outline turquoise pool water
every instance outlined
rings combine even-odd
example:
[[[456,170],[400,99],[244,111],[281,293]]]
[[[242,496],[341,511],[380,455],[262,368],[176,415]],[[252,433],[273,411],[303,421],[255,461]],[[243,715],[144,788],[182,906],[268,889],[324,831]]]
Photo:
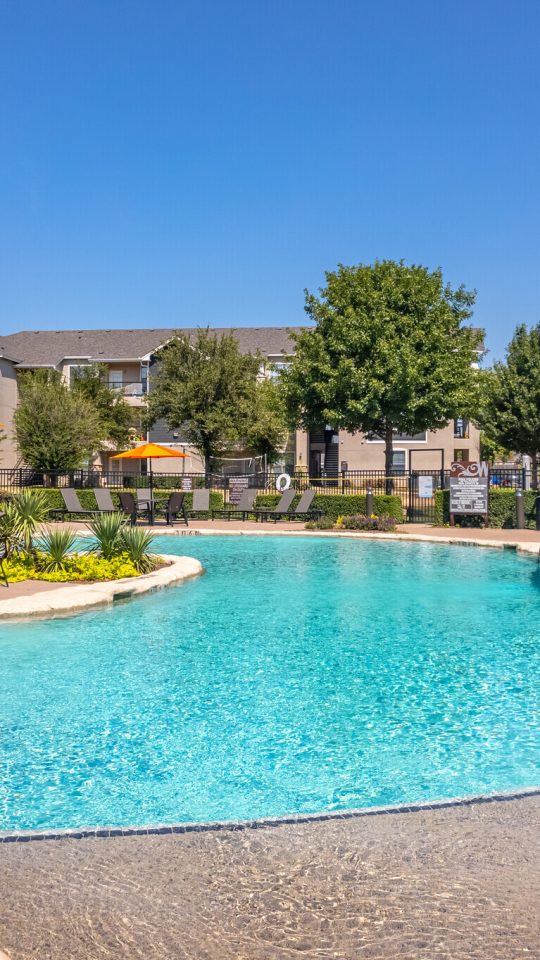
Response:
[[[304,538],[161,538],[160,551],[195,555],[206,565],[206,575],[185,585],[75,618],[1,626],[2,694],[0,700],[0,825],[2,829],[48,828],[244,818],[422,800],[528,786],[540,783],[540,585],[538,565],[507,552],[433,545]]]

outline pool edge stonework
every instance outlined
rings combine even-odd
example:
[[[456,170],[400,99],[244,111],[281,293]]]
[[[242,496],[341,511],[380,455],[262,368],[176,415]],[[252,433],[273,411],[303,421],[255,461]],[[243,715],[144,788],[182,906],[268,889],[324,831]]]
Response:
[[[42,830],[0,831],[0,844],[17,842],[54,841],[65,839],[77,839],[144,836],[253,830],[284,826],[347,820],[378,816],[399,815],[495,803],[505,803],[540,796],[540,785],[507,791],[410,803],[346,809],[338,811],[324,811],[316,813],[291,814],[275,817],[267,817],[239,820],[182,822],[169,824],[152,824],[122,827],[114,826],[69,828],[54,830]]]
[[[188,556],[172,557],[167,555],[159,557],[166,565],[148,574],[135,578],[125,578],[112,581],[87,584],[68,584],[55,590],[15,598],[0,599],[0,620],[8,621],[37,618],[53,618],[59,616],[69,616],[97,607],[111,605],[119,601],[174,585],[202,574],[205,570],[199,560]]]

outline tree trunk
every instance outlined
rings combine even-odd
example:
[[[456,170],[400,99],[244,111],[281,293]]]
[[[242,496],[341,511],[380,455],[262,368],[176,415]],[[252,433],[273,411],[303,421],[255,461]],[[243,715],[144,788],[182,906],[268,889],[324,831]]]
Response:
[[[385,425],[385,466],[386,488],[386,494],[390,495],[393,493],[394,485],[392,477],[393,461],[393,425],[391,421],[386,420]]]

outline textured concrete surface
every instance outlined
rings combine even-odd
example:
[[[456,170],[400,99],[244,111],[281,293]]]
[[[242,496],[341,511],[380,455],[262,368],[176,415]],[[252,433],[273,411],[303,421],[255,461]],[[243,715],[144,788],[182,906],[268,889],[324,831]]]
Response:
[[[201,574],[204,570],[199,560],[186,556],[177,557],[163,556],[164,565],[151,573],[138,577],[92,583],[53,584],[56,589],[36,591],[33,587],[35,581],[26,581],[20,584],[21,589],[13,595],[10,588],[5,588],[0,594],[0,620],[38,616],[50,616],[69,615],[75,612],[96,606],[112,604],[117,600],[163,588]]]
[[[274,827],[267,829],[164,836],[48,841],[5,844],[0,851],[0,946],[14,960],[94,960],[98,958],[138,958],[206,960],[290,960],[301,957],[329,960],[395,960],[513,960],[540,957],[540,798],[532,798],[410,813]]]

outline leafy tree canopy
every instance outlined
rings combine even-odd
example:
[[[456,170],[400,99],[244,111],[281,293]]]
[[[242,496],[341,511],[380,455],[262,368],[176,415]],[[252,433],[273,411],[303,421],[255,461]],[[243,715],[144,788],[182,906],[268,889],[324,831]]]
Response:
[[[98,413],[92,403],[78,392],[69,390],[63,382],[59,373],[53,370],[37,370],[21,374],[19,381],[19,402],[14,414],[15,436],[19,451],[27,464],[36,469],[46,471],[67,471],[78,468],[91,458],[99,447],[103,432]]]
[[[241,354],[236,338],[231,334],[222,335],[212,334],[207,330],[199,330],[193,340],[180,334],[164,346],[158,355],[159,368],[148,397],[148,422],[152,425],[158,418],[164,418],[170,430],[181,429],[188,442],[195,446],[204,460],[207,473],[211,468],[211,461],[220,457],[247,434],[254,407],[257,379],[261,358],[248,354]]]
[[[517,327],[508,347],[505,361],[495,363],[493,369],[487,373],[484,383],[484,396],[479,418],[480,425],[490,438],[505,448],[531,456],[535,465],[540,449],[540,323],[529,330],[523,323]]]
[[[103,439],[109,440],[118,449],[126,448],[131,439],[133,416],[133,409],[126,402],[122,394],[108,386],[106,381],[107,369],[104,365],[96,363],[83,366],[78,369],[72,381],[71,387],[72,391],[85,398],[91,403],[98,415],[101,425]]]
[[[267,464],[270,465],[275,462],[283,451],[288,437],[288,428],[283,393],[278,383],[271,379],[260,379],[256,384],[252,414],[248,422],[245,440],[247,448],[254,454],[264,456]]]
[[[295,335],[296,353],[283,377],[287,406],[293,422],[306,429],[316,429],[327,423],[348,431],[381,434],[386,441],[386,471],[390,473],[392,462],[392,439],[394,431],[412,434],[441,427],[455,416],[472,414],[477,402],[476,380],[471,367],[481,340],[481,333],[462,325],[471,315],[476,296],[462,287],[453,289],[443,281],[442,271],[386,260],[353,267],[339,266],[336,272],[326,273],[326,284],[318,297],[306,291],[305,311],[315,326]]]

